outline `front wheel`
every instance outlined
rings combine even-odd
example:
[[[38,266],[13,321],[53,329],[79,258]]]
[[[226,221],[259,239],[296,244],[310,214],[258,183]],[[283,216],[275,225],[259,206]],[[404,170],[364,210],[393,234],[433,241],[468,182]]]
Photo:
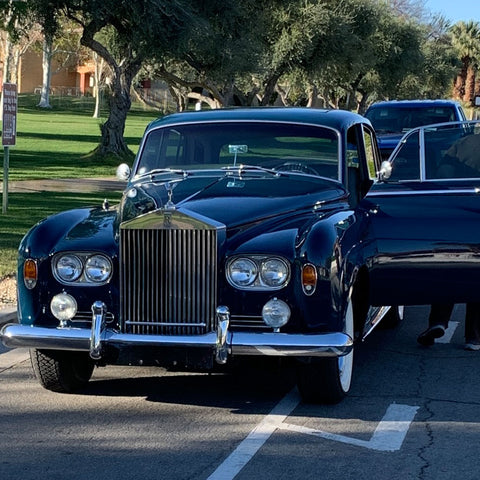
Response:
[[[307,403],[323,403],[332,404],[340,402],[348,393],[350,389],[353,371],[353,347],[351,352],[346,355],[338,357],[318,358],[313,358],[307,363],[299,363],[297,370],[297,384],[302,400]],[[350,300],[346,309],[344,330],[353,340],[354,330],[353,306]]]
[[[92,375],[94,367],[94,364],[86,352],[79,352],[31,349],[30,352],[31,363],[36,377],[44,388],[55,392],[70,393],[77,391],[86,386]]]

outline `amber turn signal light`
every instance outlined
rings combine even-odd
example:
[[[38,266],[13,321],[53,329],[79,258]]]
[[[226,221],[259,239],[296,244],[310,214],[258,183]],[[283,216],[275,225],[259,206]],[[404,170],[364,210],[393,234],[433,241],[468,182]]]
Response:
[[[315,266],[311,264],[307,264],[303,266],[302,273],[302,284],[303,292],[307,295],[312,295],[316,289],[317,281],[317,272]]]
[[[23,266],[23,271],[24,283],[27,289],[32,289],[36,286],[38,275],[37,264],[35,260],[31,259],[26,259]]]

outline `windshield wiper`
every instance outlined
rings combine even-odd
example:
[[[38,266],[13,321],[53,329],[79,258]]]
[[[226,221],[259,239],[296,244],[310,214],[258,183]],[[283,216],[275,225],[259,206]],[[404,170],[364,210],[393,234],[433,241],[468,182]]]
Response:
[[[158,177],[169,176],[180,176],[186,179],[192,173],[182,169],[162,168],[158,169],[150,170],[144,173],[136,175],[136,178],[140,178],[149,177],[152,181]]]
[[[240,177],[246,173],[256,173],[254,172],[262,173],[266,173],[276,177],[285,176],[287,175],[283,172],[255,165],[247,165],[241,164],[237,166],[228,166],[222,167],[222,170],[227,172],[227,175],[233,173],[237,173]]]

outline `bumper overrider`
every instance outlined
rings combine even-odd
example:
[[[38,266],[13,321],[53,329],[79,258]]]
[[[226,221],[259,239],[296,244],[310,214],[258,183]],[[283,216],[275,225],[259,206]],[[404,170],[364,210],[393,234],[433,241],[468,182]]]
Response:
[[[110,346],[120,349],[132,347],[143,347],[166,348],[172,347],[197,348],[211,348],[219,365],[227,363],[229,355],[244,356],[248,355],[285,356],[299,357],[324,356],[336,357],[348,354],[353,349],[353,339],[343,332],[318,333],[310,334],[233,332],[229,331],[230,314],[227,307],[221,306],[216,308],[217,322],[217,331],[201,335],[182,335],[174,336],[152,335],[143,335],[120,333],[107,327],[106,318],[106,306],[97,300],[92,306],[92,324],[91,329],[68,327],[51,328],[13,324],[6,324],[0,332],[0,337],[4,345],[11,348],[22,347],[44,349],[88,351],[91,358],[98,361],[102,360],[106,346]]]

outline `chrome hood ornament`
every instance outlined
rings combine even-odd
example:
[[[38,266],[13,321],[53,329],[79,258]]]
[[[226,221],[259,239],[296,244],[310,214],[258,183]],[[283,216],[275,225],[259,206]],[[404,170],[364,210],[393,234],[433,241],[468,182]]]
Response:
[[[164,210],[167,211],[172,211],[176,209],[175,203],[174,203],[172,199],[173,197],[173,191],[176,186],[177,186],[178,182],[167,182],[164,184],[166,191],[167,189],[168,200],[165,205]]]

